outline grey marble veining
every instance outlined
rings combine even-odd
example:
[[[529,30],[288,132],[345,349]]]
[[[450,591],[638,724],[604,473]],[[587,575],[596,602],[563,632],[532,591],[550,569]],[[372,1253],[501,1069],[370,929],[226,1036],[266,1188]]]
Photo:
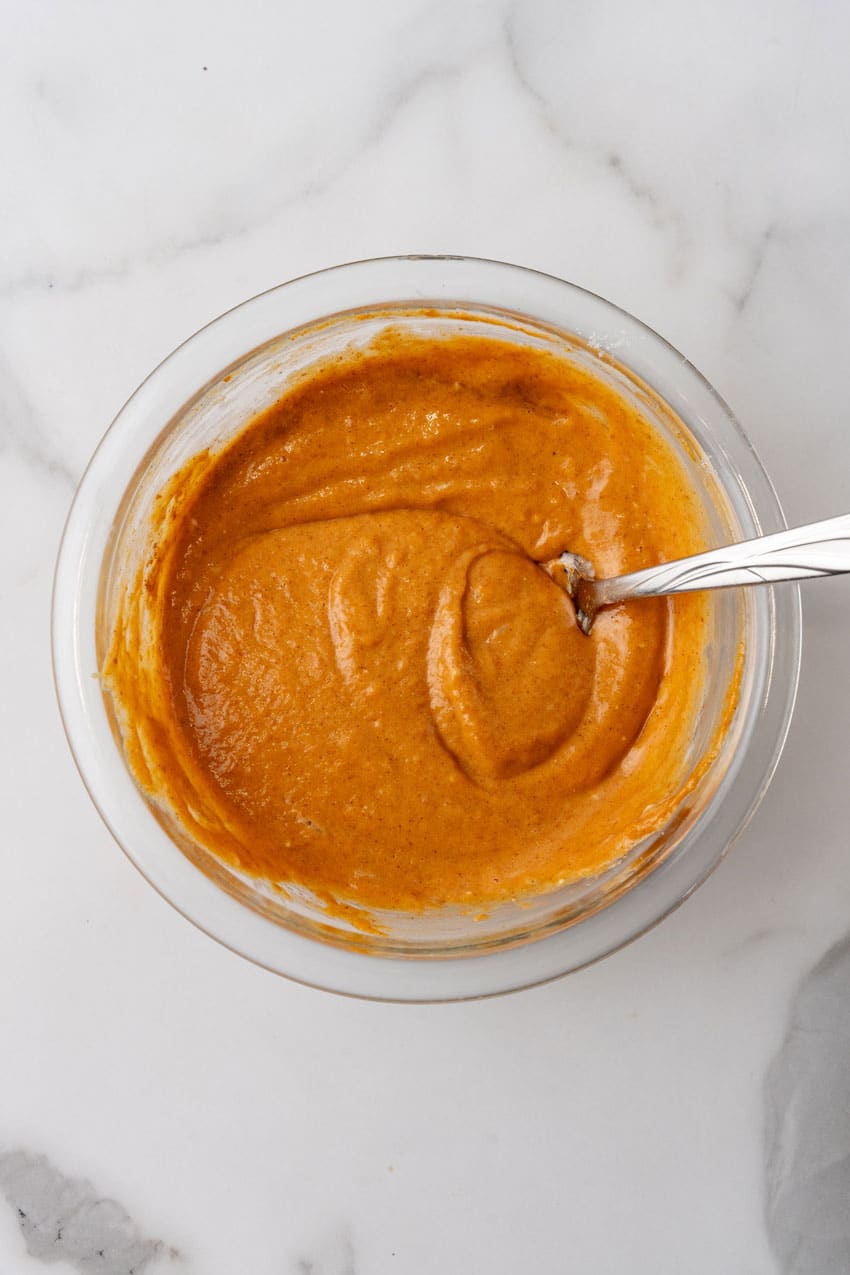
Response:
[[[183,0],[175,6],[10,1],[0,51],[4,172],[0,208],[0,802],[4,812],[0,1032],[0,1275],[177,1275],[518,1275],[850,1275],[848,1247],[848,943],[820,957],[850,927],[848,582],[807,588],[802,692],[780,773],[738,848],[681,912],[626,951],[568,981],[499,1003],[415,1009],[334,1002],[246,966],[170,913],[120,855],[84,794],[62,738],[47,662],[50,575],[70,491],[116,409],[165,353],[223,309],[280,281],[346,260],[404,252],[456,252],[531,265],[607,296],[663,333],[717,385],[758,449],[794,523],[814,520],[850,506],[846,346],[850,322],[849,7],[827,0],[583,5],[539,0],[363,0],[363,4],[270,5],[264,0]],[[72,1176],[83,1153],[110,1171],[91,1185]]]
[[[16,1150],[0,1153],[0,1188],[8,1203],[16,1212],[29,1255],[46,1263],[66,1261],[83,1275],[141,1275],[154,1259],[177,1254],[161,1241],[144,1236],[121,1205],[115,1200],[100,1196],[90,1182],[64,1176],[45,1156]]]
[[[15,453],[23,464],[30,466],[53,482],[60,484],[71,493],[79,480],[68,463],[59,453],[56,444],[48,439],[33,407],[0,350],[0,458],[7,452]]]
[[[803,981],[793,1001],[785,1039],[766,1075],[766,1136],[767,1222],[771,1241],[782,1275],[846,1275],[850,1270],[850,935],[836,945]]]
[[[341,1230],[325,1237],[320,1246],[309,1255],[296,1258],[291,1268],[292,1275],[358,1275],[353,1242],[347,1230]]]

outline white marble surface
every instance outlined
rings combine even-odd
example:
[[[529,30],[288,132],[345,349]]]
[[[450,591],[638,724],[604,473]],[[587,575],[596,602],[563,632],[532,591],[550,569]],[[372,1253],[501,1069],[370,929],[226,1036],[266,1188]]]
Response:
[[[52,563],[72,490],[92,449],[129,391],[166,352],[210,317],[269,285],[328,263],[400,251],[448,251],[516,260],[585,284],[643,317],[687,353],[732,403],[776,481],[792,521],[850,509],[850,437],[846,350],[850,326],[850,11],[830,0],[708,4],[370,0],[357,4],[8,2],[3,6],[0,219],[0,554],[3,864],[0,898],[0,1275],[79,1271],[104,1275],[430,1275],[434,1272],[592,1272],[596,1275],[840,1275],[850,1270],[850,674],[850,588],[845,580],[810,586],[804,595],[806,642],[799,702],[784,761],[759,814],[728,861],[683,909],[631,948],[579,976],[499,1001],[447,1007],[398,1007],[350,1002],[288,984],[227,953],[188,925],[149,889],[113,844],[81,786],[60,730],[49,670],[48,619]]]

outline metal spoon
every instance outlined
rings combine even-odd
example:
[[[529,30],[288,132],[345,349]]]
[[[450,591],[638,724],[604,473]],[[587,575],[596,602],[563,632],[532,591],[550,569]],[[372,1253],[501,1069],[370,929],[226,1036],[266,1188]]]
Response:
[[[562,566],[566,577],[566,589],[575,602],[577,622],[585,634],[590,633],[598,610],[632,598],[656,596],[698,590],[812,578],[850,572],[850,513],[834,518],[743,542],[616,577],[596,580],[592,564],[578,555],[566,552],[553,562]]]

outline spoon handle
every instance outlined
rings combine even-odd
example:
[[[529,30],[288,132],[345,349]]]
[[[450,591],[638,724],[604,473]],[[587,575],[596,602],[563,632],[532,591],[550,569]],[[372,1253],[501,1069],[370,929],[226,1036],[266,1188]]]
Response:
[[[620,576],[593,582],[591,586],[595,606],[604,606],[633,597],[652,596],[713,588],[804,579],[850,572],[850,513],[829,519],[743,542]]]

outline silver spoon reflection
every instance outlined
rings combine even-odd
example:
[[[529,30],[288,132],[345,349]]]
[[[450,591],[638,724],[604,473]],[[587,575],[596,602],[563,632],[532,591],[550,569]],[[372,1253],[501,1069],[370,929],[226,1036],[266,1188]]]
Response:
[[[660,596],[696,590],[814,578],[850,572],[850,513],[834,518],[738,543],[619,576],[596,580],[592,563],[577,554],[566,552],[546,566],[574,601],[577,620],[584,634],[590,634],[598,610],[635,598]]]

